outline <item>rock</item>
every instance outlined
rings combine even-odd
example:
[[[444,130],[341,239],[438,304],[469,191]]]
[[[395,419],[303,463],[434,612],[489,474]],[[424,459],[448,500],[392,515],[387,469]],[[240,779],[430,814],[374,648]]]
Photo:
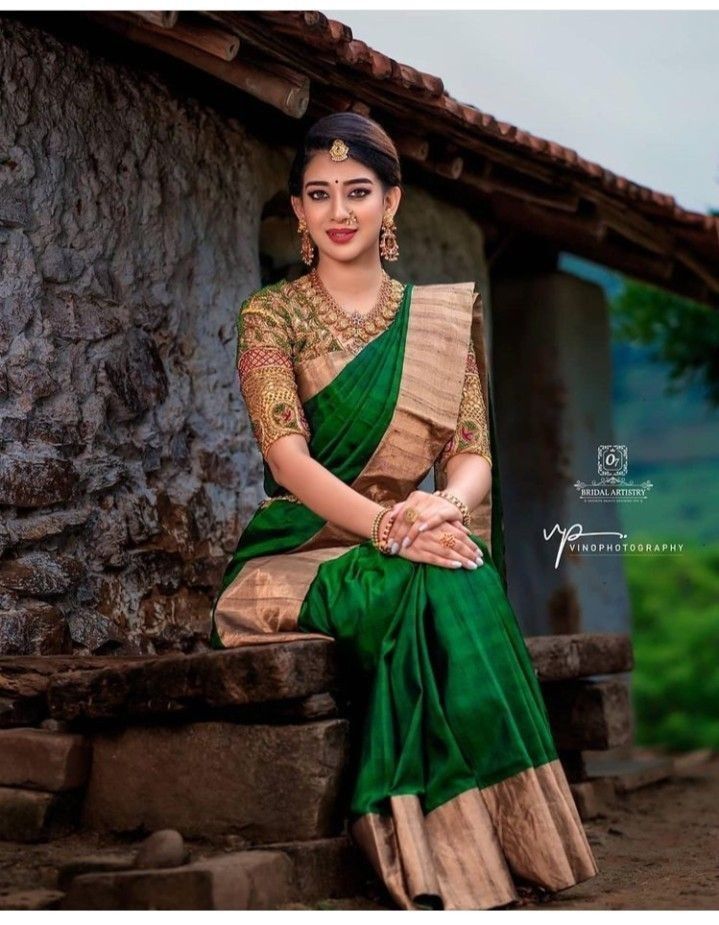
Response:
[[[0,589],[12,590],[25,594],[39,596],[53,596],[62,594],[75,587],[84,575],[85,569],[79,561],[71,556],[41,551],[36,551],[23,554],[14,559],[4,561],[0,563]]]
[[[140,414],[163,402],[168,395],[168,378],[156,344],[149,334],[139,329],[135,328],[127,332],[125,342],[104,362],[108,379],[123,404],[133,416]]]
[[[0,655],[29,656],[49,656],[67,653],[71,650],[71,642],[67,623],[61,611],[55,607],[45,602],[32,600],[18,602],[16,607],[5,611],[0,622]]]
[[[163,829],[153,833],[141,844],[134,861],[134,867],[140,869],[176,867],[186,863],[189,857],[189,852],[186,848],[181,833],[173,829]]]
[[[7,454],[0,457],[0,504],[21,507],[39,507],[69,500],[72,498],[78,475],[73,464],[66,460],[51,458],[36,458]]]

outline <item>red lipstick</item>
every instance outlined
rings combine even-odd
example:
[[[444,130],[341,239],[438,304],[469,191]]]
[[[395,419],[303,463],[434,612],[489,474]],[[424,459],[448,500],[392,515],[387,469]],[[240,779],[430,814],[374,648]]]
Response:
[[[327,233],[331,240],[336,243],[345,243],[352,239],[357,229],[331,229],[327,231]]]

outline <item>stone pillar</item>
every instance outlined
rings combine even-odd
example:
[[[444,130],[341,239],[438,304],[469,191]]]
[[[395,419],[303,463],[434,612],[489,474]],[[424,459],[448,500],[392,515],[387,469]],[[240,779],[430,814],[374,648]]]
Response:
[[[613,443],[609,309],[599,286],[562,272],[545,272],[535,275],[496,280],[492,288],[492,345],[493,381],[502,483],[509,597],[525,634],[570,633],[585,631],[627,632],[630,624],[630,607],[620,554],[570,556],[567,547],[556,564],[560,537],[543,538],[557,524],[564,530],[581,523],[583,533],[621,531],[616,504],[581,502],[574,484],[577,480],[588,481],[597,476],[597,446]]]

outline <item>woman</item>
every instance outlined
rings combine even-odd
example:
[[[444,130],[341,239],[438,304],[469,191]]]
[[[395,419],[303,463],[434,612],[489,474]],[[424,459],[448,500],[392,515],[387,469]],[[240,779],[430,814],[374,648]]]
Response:
[[[297,153],[290,177],[291,204],[299,221],[304,262],[313,268],[298,279],[265,286],[243,302],[238,319],[238,365],[241,387],[265,466],[265,500],[244,529],[213,606],[211,644],[217,648],[284,639],[333,638],[348,666],[359,706],[349,829],[400,908],[485,909],[519,899],[515,877],[557,891],[597,874],[597,868],[557,755],[539,685],[505,587],[501,551],[501,519],[490,395],[486,384],[481,300],[472,283],[405,285],[386,274],[380,261],[397,259],[394,219],[401,197],[400,165],[394,145],[378,123],[355,113],[335,113],[315,122]],[[433,466],[438,487],[432,494],[417,488]]]

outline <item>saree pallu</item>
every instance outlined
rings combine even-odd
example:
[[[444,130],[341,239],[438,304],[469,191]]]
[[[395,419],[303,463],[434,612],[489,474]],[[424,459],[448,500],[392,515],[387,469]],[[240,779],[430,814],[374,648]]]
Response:
[[[477,519],[474,511],[471,536],[484,553],[484,564],[475,570],[446,568],[381,554],[371,543],[323,519],[283,491],[265,467],[265,490],[268,495],[244,529],[212,608],[211,644],[216,648],[313,637],[334,639],[351,681],[353,712],[349,831],[400,908],[489,909],[518,900],[515,877],[556,892],[595,875],[598,870],[555,748],[539,683],[506,590],[498,529],[498,475],[490,396],[486,394],[493,445],[493,489]],[[345,483],[378,503],[395,503],[420,485],[455,429],[461,394],[466,345],[475,332],[477,301],[471,283],[408,286],[390,327],[355,354],[340,350],[308,361],[296,370],[299,395],[311,429],[310,454]]]

